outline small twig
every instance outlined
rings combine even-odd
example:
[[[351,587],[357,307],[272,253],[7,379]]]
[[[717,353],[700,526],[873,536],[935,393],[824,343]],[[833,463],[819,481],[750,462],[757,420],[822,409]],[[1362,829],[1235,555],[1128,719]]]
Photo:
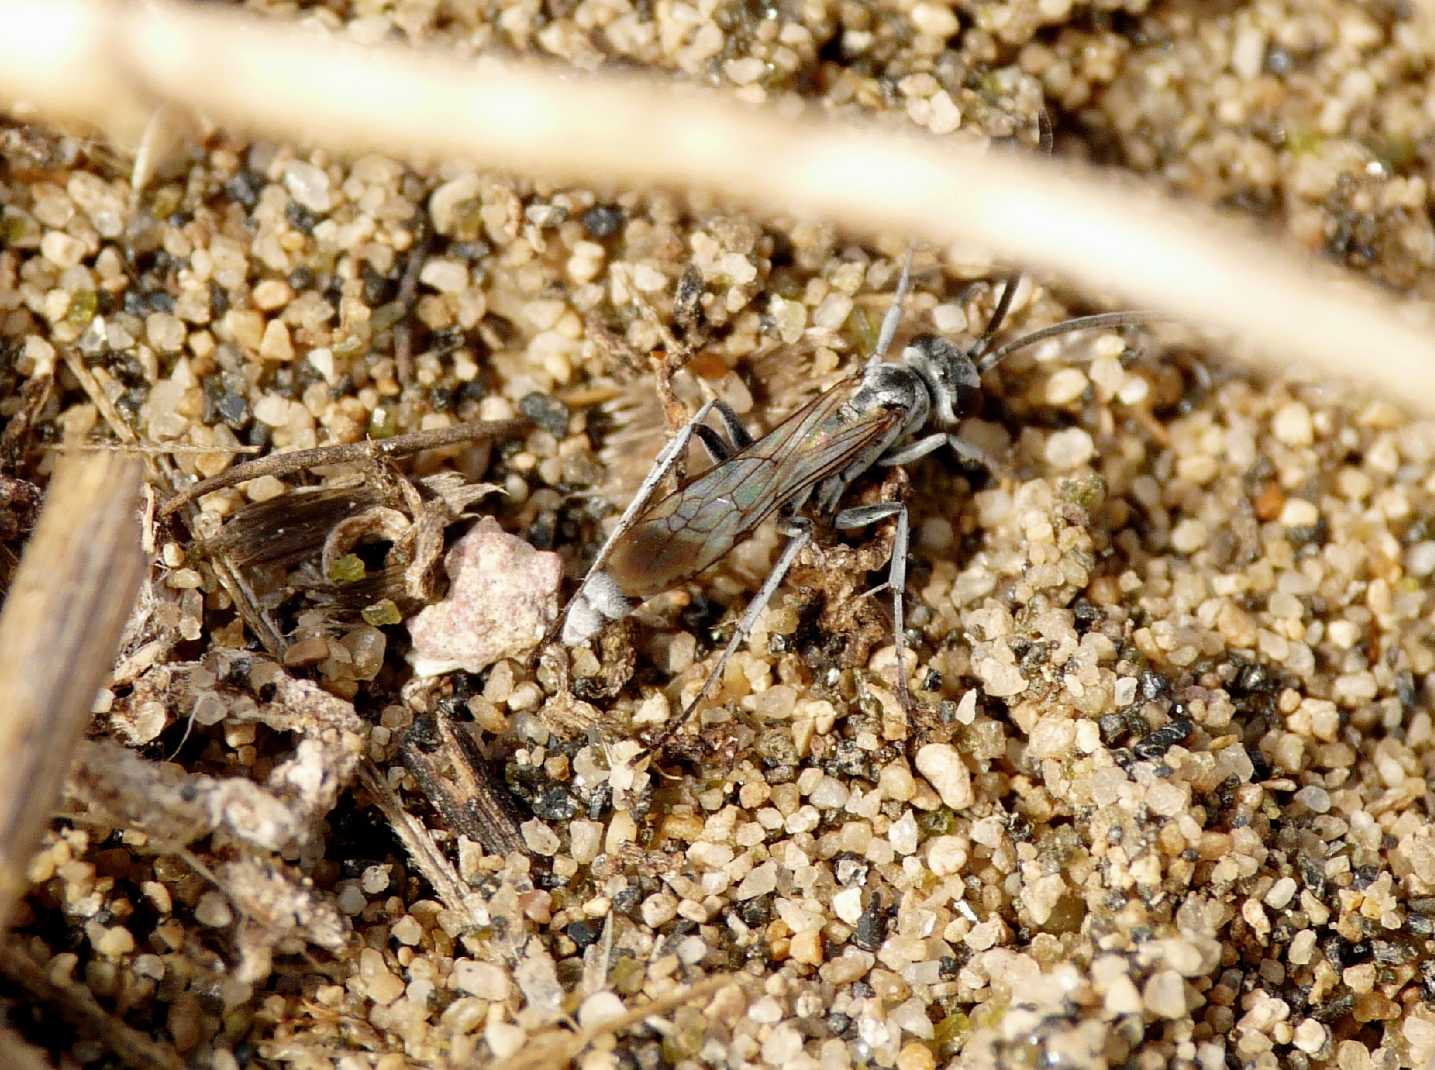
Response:
[[[181,507],[207,494],[263,476],[284,477],[315,467],[392,458],[424,450],[461,444],[485,438],[495,438],[514,433],[528,426],[528,421],[521,419],[482,421],[410,433],[386,439],[332,445],[272,454],[239,465],[176,492],[162,504],[158,512],[161,517],[169,516]]]
[[[104,455],[63,459],[54,473],[47,497],[0,616],[0,754],[6,755],[6,776],[0,784],[0,931],[8,922],[16,902],[27,886],[26,869],[59,793],[73,751],[89,719],[96,693],[110,672],[122,632],[146,569],[136,512],[139,484],[137,466],[129,460]]]

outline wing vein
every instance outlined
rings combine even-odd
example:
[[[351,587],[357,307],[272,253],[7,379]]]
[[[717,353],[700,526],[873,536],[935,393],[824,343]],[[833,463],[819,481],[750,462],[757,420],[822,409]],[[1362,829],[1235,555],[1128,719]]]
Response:
[[[775,510],[837,472],[868,447],[888,434],[901,415],[893,409],[874,410],[850,422],[828,426],[859,380],[854,377],[834,386],[742,451],[701,474],[654,505],[634,524],[632,546],[636,553],[638,547],[665,588],[701,572],[722,557]],[[647,571],[643,560],[624,562],[638,572]]]

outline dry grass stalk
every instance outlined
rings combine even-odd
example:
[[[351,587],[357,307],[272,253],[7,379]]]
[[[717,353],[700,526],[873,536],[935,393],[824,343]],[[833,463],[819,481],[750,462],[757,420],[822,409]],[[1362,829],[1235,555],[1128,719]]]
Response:
[[[313,467],[394,458],[426,450],[467,443],[514,434],[528,426],[528,421],[521,419],[493,421],[481,421],[444,428],[420,431],[385,439],[333,445],[273,454],[239,465],[180,490],[164,502],[159,511],[161,516],[168,516],[184,505],[212,492],[266,475],[281,478]]]
[[[975,243],[1020,264],[1241,337],[1274,366],[1299,353],[1303,369],[1356,380],[1427,412],[1435,411],[1435,338],[1391,300],[1367,286],[1312,267],[1307,258],[1213,215],[1077,167],[897,133],[871,124],[784,115],[743,106],[718,95],[616,74],[578,76],[546,66],[453,57],[394,46],[369,49],[238,12],[170,3],[112,4],[89,0],[30,0],[10,4],[8,32],[0,41],[0,93],[39,114],[135,132],[158,106],[184,105],[227,127],[354,152],[375,151],[409,158],[468,157],[493,167],[564,181],[672,186],[716,193],[772,213],[802,209],[866,233],[898,231],[934,241]]]
[[[0,791],[0,929],[8,922],[18,897],[27,889],[26,869],[58,796],[74,748],[88,722],[95,695],[110,672],[120,637],[146,568],[137,519],[139,472],[133,461],[113,454],[62,459],[56,468],[45,503],[0,616],[0,754],[7,756],[6,777]]]
[[[365,759],[358,765],[359,780],[402,844],[415,868],[429,883],[439,900],[461,920],[467,929],[478,929],[488,924],[489,918],[480,897],[466,885],[422,822],[406,809],[381,770]]]

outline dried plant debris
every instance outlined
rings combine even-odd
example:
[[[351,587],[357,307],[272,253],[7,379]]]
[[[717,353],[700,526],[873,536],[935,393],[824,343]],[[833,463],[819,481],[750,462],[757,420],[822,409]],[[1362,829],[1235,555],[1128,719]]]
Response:
[[[319,896],[285,872],[284,866],[260,858],[242,856],[221,864],[215,871],[216,885],[228,897],[237,919],[236,945],[240,955],[235,974],[239,981],[251,984],[262,982],[271,974],[274,954],[295,954],[310,945],[332,952],[340,950],[349,939],[350,926],[331,899]],[[215,926],[223,924],[223,907],[213,902],[207,924]]]
[[[420,716],[404,735],[402,746],[404,763],[433,807],[440,813],[443,827],[456,835],[465,835],[491,853],[502,855],[526,849],[518,826],[523,817],[503,785],[496,780],[490,763],[479,751],[466,729],[441,716]]]
[[[0,123],[0,567],[20,549],[58,444],[115,443],[146,458],[154,564],[0,964],[0,1026],[60,1065],[373,1067],[494,1065],[988,1068],[1225,1067],[1361,1070],[1427,1066],[1435,1054],[1435,836],[1430,832],[1435,654],[1435,430],[1397,410],[1309,384],[1256,381],[1148,331],[1054,339],[1003,364],[961,435],[995,460],[989,474],[937,455],[907,467],[911,484],[860,488],[910,507],[906,664],[897,667],[885,597],[859,598],[885,577],[888,529],[824,536],[777,593],[692,728],[658,756],[642,748],[696,692],[780,545],[769,526],[688,587],[659,596],[589,645],[526,657],[652,460],[670,420],[717,395],[759,431],[864,359],[895,284],[906,238],[864,247],[815,222],[749,220],[700,199],[536,184],[451,162],[415,167],[215,134],[139,192],[92,140]],[[714,84],[753,102],[887,116],[941,137],[1034,139],[1039,106],[1056,118],[1058,153],[1090,154],[1239,212],[1421,301],[1435,295],[1428,181],[1435,24],[1419,5],[1239,3],[1210,11],[1164,2],[863,5],[627,5],[588,0],[574,5],[305,5],[304,17],[369,40],[391,34],[470,51],[533,49],[578,66],[629,63]],[[979,334],[1004,266],[959,247],[919,251],[900,336]],[[1075,311],[1033,281],[1016,291],[1011,329],[1034,329]],[[895,700],[901,670],[920,709]]]
[[[522,429],[525,421],[516,419],[487,422],[472,422],[403,435],[273,454],[235,467],[177,491],[167,499],[161,509],[162,516],[174,513],[186,504],[222,489],[259,479],[274,480],[310,469],[366,462],[371,465],[411,454],[459,445],[465,446]]]
[[[352,779],[367,730],[350,705],[311,682],[292,678],[276,665],[245,655],[221,652],[207,666],[155,667],[149,674],[162,674],[160,685],[136,689],[139,705],[159,705],[158,719],[182,710],[198,724],[261,725],[297,740],[290,755],[272,762],[264,786],[242,776],[221,778],[187,773],[172,763],[152,762],[113,744],[89,743],[72,770],[70,790],[76,802],[116,823],[134,825],[160,841],[180,847],[222,829],[230,838],[270,852],[300,847]],[[249,688],[237,688],[226,681],[247,675]],[[129,723],[143,723],[138,714]],[[255,693],[270,696],[257,701]]]
[[[346,477],[319,487],[298,489],[245,507],[203,542],[203,553],[255,574],[265,601],[274,602],[302,590],[317,604],[333,606],[340,621],[379,616],[379,623],[392,623],[378,609],[387,601],[399,610],[412,611],[433,600],[446,527],[464,517],[476,502],[500,489],[494,484],[471,483],[455,472],[440,472],[411,482],[398,472],[376,467],[366,475]],[[377,562],[370,550],[382,552]]]
[[[296,489],[286,494],[244,507],[203,545],[210,554],[226,556],[236,567],[274,566],[287,567],[315,557],[337,525],[357,513],[374,508],[387,497],[369,481],[357,479],[333,485]]]

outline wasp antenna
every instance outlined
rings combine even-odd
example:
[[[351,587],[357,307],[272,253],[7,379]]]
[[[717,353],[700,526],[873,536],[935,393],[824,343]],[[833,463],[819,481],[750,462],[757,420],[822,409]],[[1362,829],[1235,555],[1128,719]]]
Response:
[[[1004,343],[981,358],[977,365],[978,374],[983,375],[1010,354],[1052,337],[1084,330],[1108,328],[1161,321],[1170,318],[1155,312],[1138,310],[1095,314],[1073,318],[1038,330]]]
[[[902,303],[909,289],[911,268],[913,259],[913,247],[909,245],[892,303],[884,316],[875,348],[867,363],[872,364],[879,363],[886,355],[901,319]]]
[[[1006,276],[995,308],[985,329],[968,354],[971,359],[975,361],[980,359],[990,346],[996,333],[1000,328],[1009,311],[1022,277],[1021,271],[1016,271]]]
[[[968,357],[974,361],[979,361],[987,351],[1010,310],[1017,289],[1023,274],[1018,270],[1007,275],[1003,282],[1003,287],[992,315],[984,331],[968,353]],[[1054,150],[1054,132],[1049,114],[1044,108],[1038,110],[1038,144],[1040,153],[1050,158]]]

